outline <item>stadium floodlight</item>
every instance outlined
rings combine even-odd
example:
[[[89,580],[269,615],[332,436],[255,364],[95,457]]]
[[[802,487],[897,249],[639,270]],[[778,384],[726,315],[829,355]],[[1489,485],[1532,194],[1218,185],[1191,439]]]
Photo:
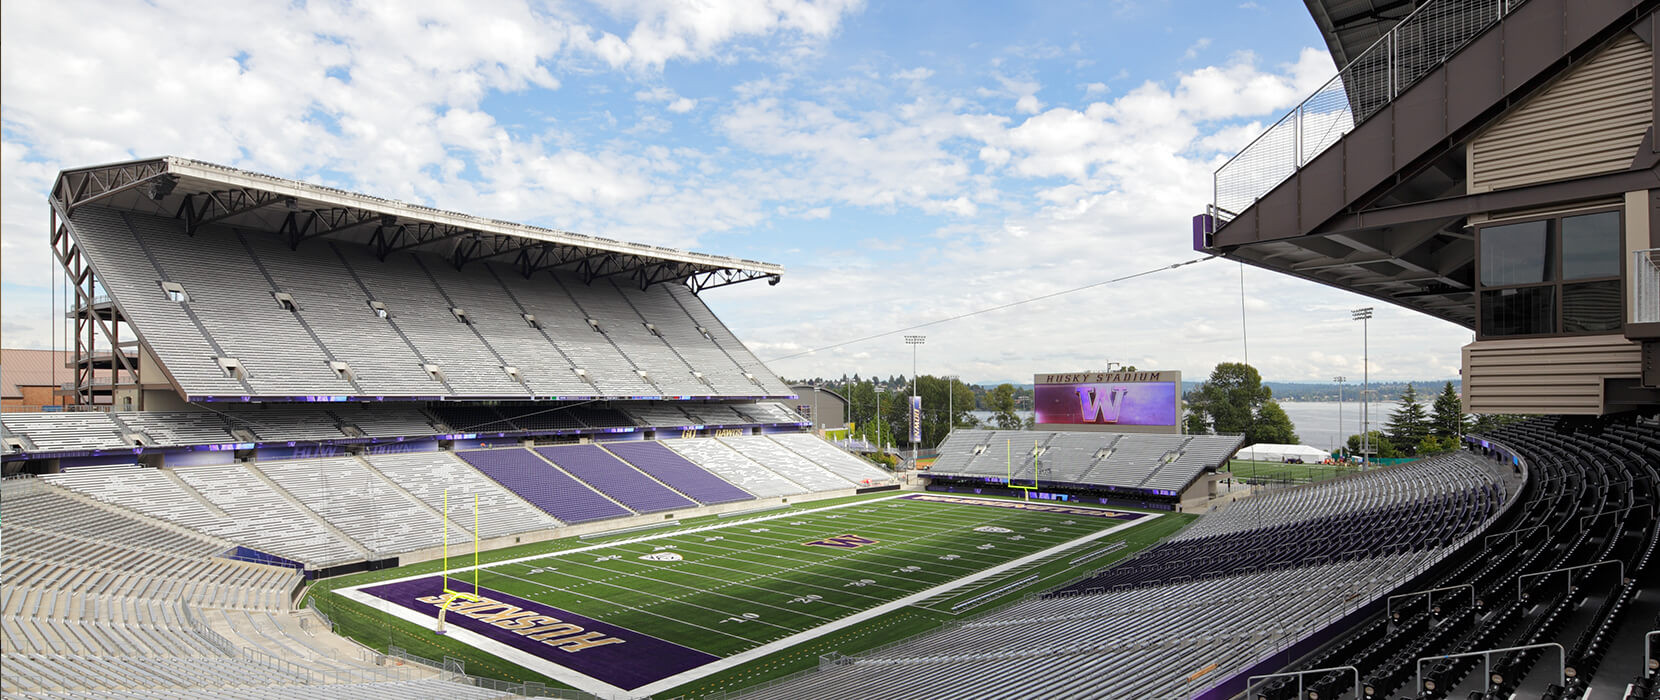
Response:
[[[1362,467],[1370,466],[1369,419],[1369,405],[1368,401],[1369,385],[1369,321],[1373,316],[1373,307],[1364,307],[1352,310],[1352,320],[1360,320],[1363,324],[1363,386],[1361,394],[1362,402]]]

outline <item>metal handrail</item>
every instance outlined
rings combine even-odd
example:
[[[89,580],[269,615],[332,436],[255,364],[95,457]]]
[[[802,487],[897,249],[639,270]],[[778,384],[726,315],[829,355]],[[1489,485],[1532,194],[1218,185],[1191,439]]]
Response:
[[[1482,656],[1484,665],[1483,674],[1484,679],[1483,694],[1487,694],[1491,689],[1492,680],[1490,671],[1487,667],[1491,654],[1508,652],[1547,648],[1555,648],[1559,654],[1558,686],[1566,686],[1565,661],[1565,651],[1563,645],[1556,643],[1535,644],[1451,654],[1420,657],[1415,664],[1417,677],[1415,691],[1420,693],[1424,691],[1422,665],[1425,661],[1446,660],[1476,656]]]
[[[1469,41],[1503,19],[1526,0],[1435,0],[1424,4],[1399,21],[1392,29],[1339,70],[1337,74],[1217,169],[1213,179],[1213,205],[1217,210],[1238,212],[1289,177],[1462,48]]]
[[[1639,323],[1653,323],[1660,322],[1660,247],[1634,251],[1632,261],[1634,302],[1632,321]]]

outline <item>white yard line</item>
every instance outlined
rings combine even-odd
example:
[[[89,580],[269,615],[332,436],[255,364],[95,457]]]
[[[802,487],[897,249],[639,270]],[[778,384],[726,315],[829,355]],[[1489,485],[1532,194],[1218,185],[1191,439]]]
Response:
[[[1063,543],[970,575],[810,629],[637,688],[632,697],[645,697],[737,666],[767,655],[895,611],[927,598],[975,583],[984,579],[1027,564],[1043,557],[1092,542],[1130,527],[1153,521],[1162,515],[1143,512],[1143,517]]]
[[[1138,513],[1139,518],[1068,541],[983,570],[750,649],[629,691],[617,687],[456,625],[448,627],[447,636],[588,693],[603,697],[642,698],[733,668],[770,654],[895,611],[923,600],[968,586],[1051,555],[1087,544],[1132,527],[1156,520],[1163,514],[1105,508],[1089,509]],[[779,518],[864,505],[900,498],[910,494],[895,494],[890,496],[798,511],[789,511],[735,523],[716,523],[695,528],[594,545],[459,568],[361,584],[333,591],[351,600],[423,627],[433,625],[433,617],[369,595],[360,589],[443,574],[452,576],[460,572],[512,563],[521,563],[623,545],[668,538]],[[1000,499],[984,499],[953,495],[958,498],[991,502],[1008,502]]]

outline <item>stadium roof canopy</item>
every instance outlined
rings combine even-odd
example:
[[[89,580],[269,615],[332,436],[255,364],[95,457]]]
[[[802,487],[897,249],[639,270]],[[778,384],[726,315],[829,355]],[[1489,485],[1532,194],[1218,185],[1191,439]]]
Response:
[[[325,238],[370,246],[383,259],[394,252],[416,250],[444,255],[458,268],[485,259],[512,261],[525,275],[556,268],[575,271],[586,280],[622,275],[644,287],[661,282],[685,280],[694,291],[759,279],[777,283],[785,269],[775,264],[627,242],[458,213],[177,157],[168,156],[61,171],[51,193],[51,204],[61,217],[89,204],[147,212],[182,219],[189,233],[204,225],[225,224],[266,231],[284,237],[292,248],[309,239]]]
[[[1384,36],[1398,21],[1411,13],[1427,0],[1304,0],[1316,24],[1323,36],[1336,66],[1347,66],[1354,58]]]

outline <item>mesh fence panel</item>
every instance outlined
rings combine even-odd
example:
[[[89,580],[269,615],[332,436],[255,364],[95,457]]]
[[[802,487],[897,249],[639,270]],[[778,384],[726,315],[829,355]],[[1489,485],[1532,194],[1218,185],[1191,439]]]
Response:
[[[1440,0],[1424,5],[1396,25],[1389,33],[1353,60],[1331,79],[1215,172],[1214,205],[1226,214],[1238,213],[1286,179],[1459,50],[1464,45],[1526,0]]]

